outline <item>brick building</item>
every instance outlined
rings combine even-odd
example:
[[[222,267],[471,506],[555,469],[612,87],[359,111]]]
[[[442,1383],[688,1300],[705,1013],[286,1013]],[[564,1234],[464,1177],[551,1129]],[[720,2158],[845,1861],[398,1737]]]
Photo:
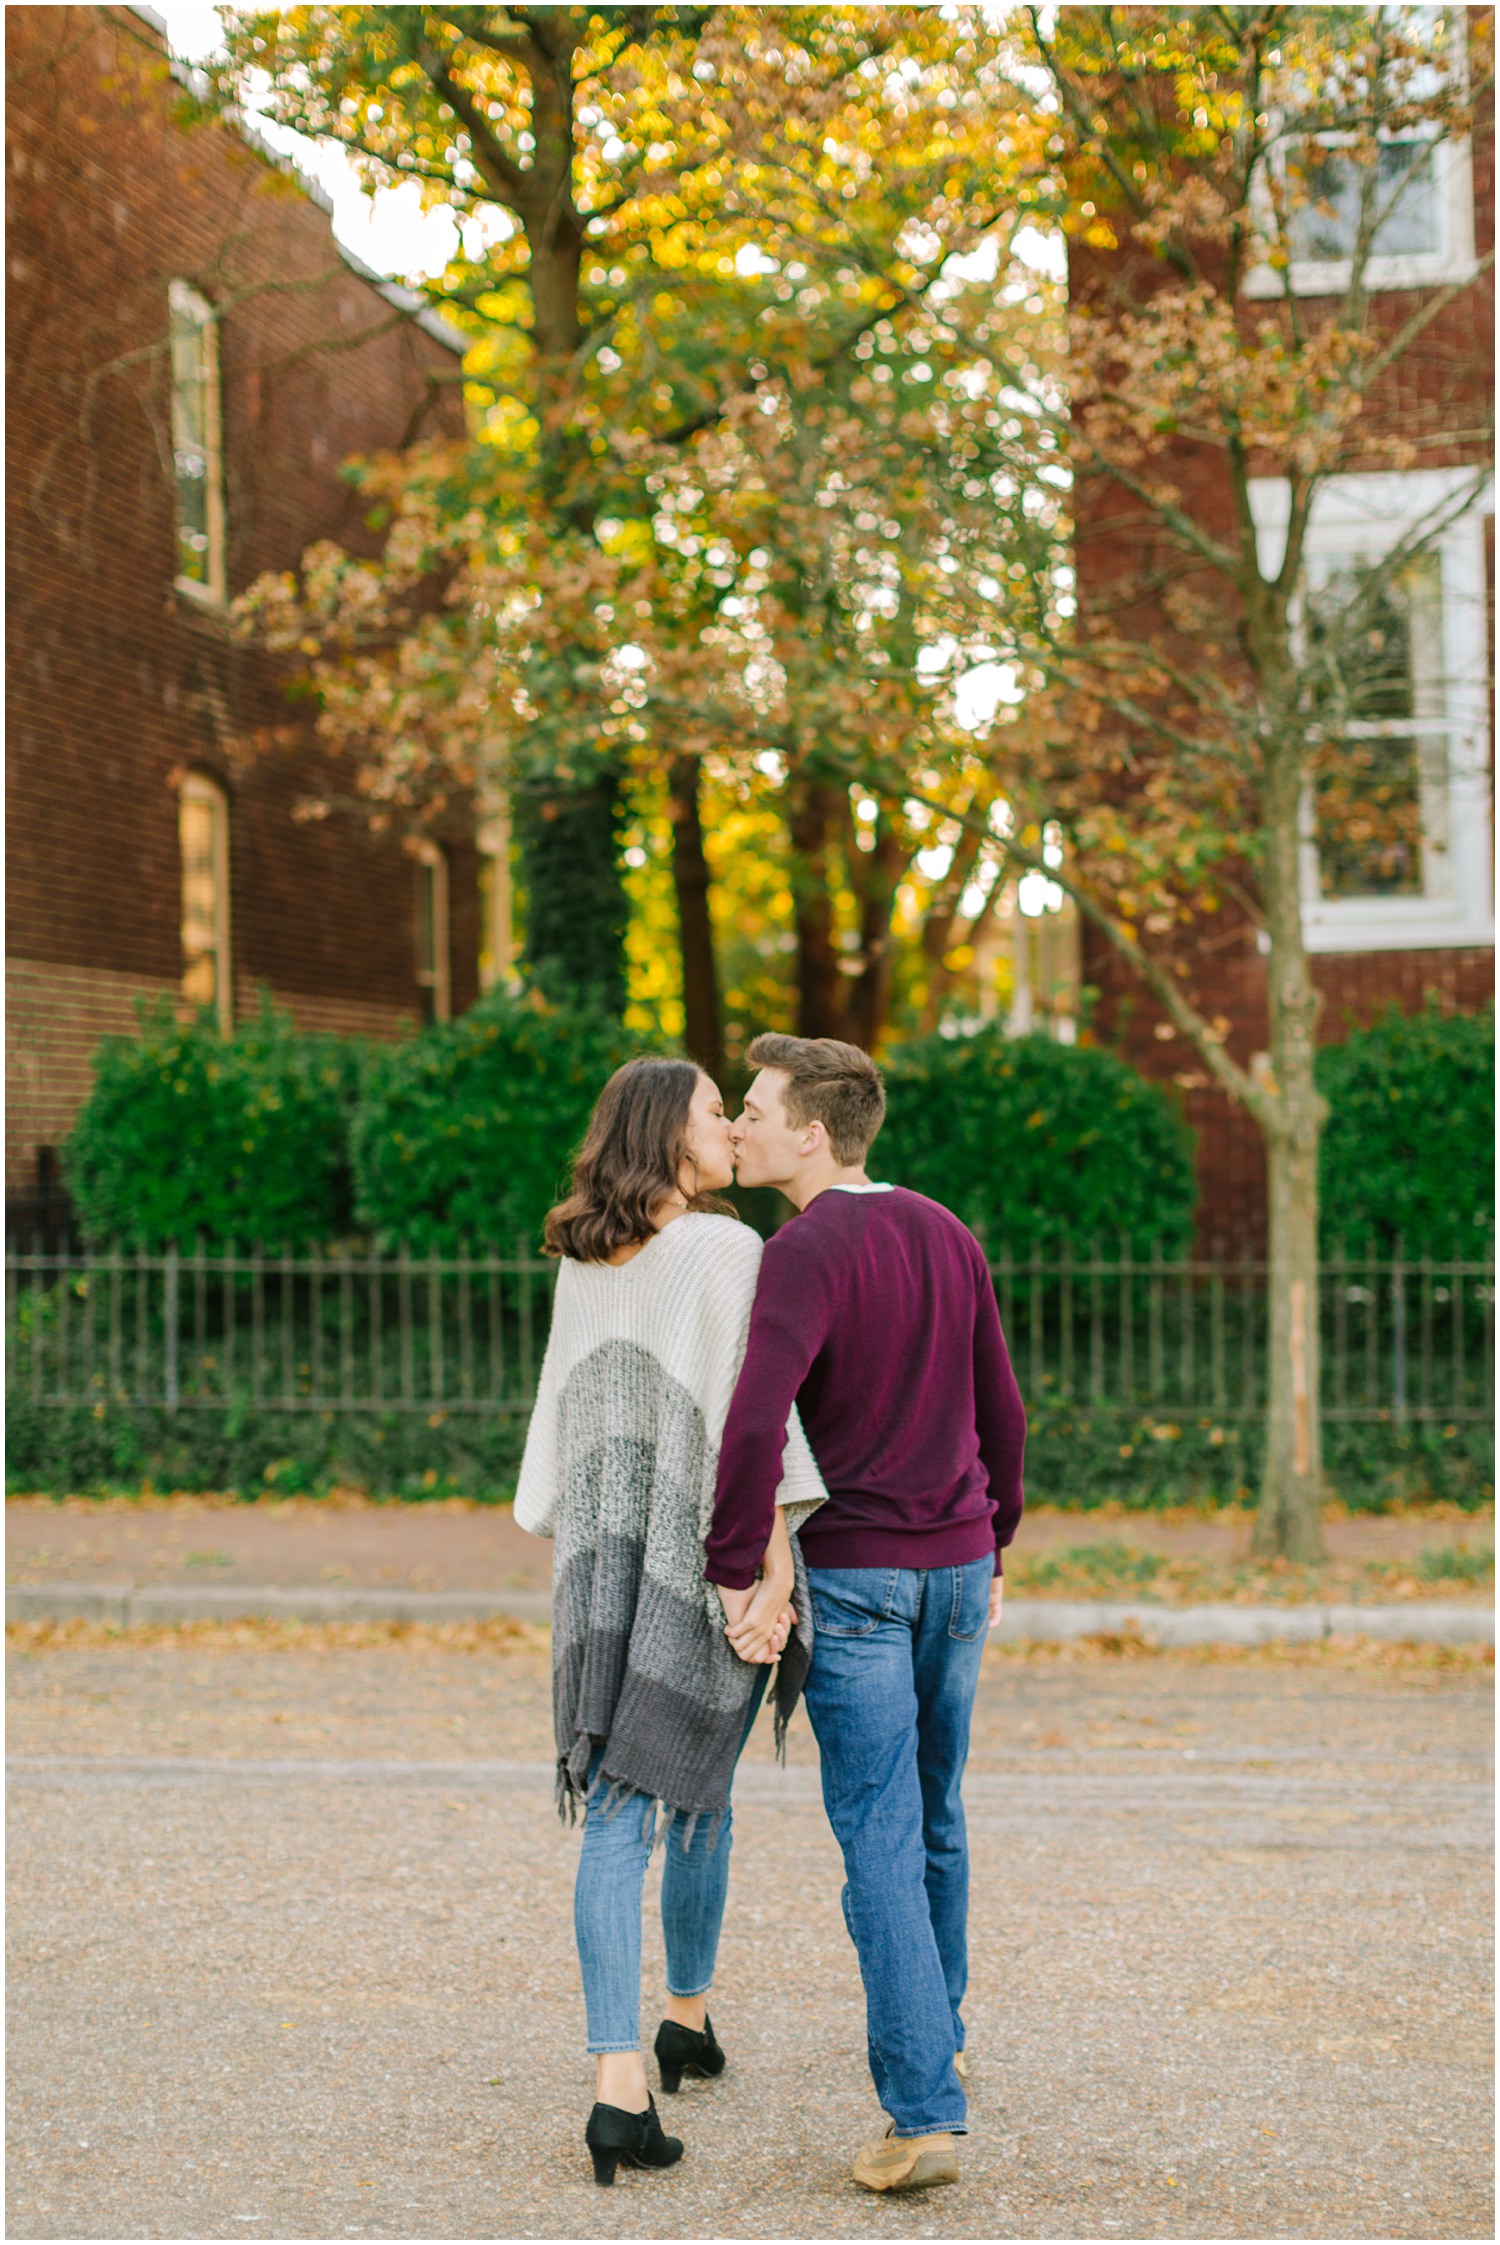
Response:
[[[1475,1011],[1493,996],[1494,978],[1491,714],[1494,516],[1490,419],[1494,388],[1494,280],[1481,262],[1494,247],[1494,119],[1483,116],[1470,141],[1434,150],[1413,135],[1409,174],[1368,268],[1373,320],[1384,335],[1405,324],[1427,293],[1473,277],[1476,283],[1446,305],[1374,394],[1364,427],[1411,436],[1422,465],[1397,473],[1382,465],[1328,479],[1316,500],[1307,543],[1307,589],[1378,560],[1446,513],[1446,525],[1408,577],[1388,644],[1401,650],[1389,725],[1392,755],[1407,754],[1419,843],[1397,864],[1321,842],[1315,818],[1302,851],[1303,925],[1322,1002],[1319,1038],[1334,1043],[1393,1004],[1414,1012],[1432,997],[1443,1009]],[[1211,1084],[1156,1002],[1097,931],[1079,930],[1069,908],[1049,928],[1013,919],[1039,969],[1017,953],[1023,1028],[1052,1004],[1064,1035],[1075,1033],[1078,984],[1096,990],[1095,1030],[1149,1075],[1184,1083],[1185,1112],[1198,1137],[1202,1240],[1254,1243],[1264,1235],[1266,1186],[1262,1138],[1250,1118]],[[1246,1066],[1267,1046],[1265,967],[1252,918],[1232,905],[1192,932],[1192,991],[1203,1010],[1229,1019],[1228,1050]],[[1120,584],[1146,579],[1117,498],[1079,489],[1079,609],[1115,602]],[[1293,289],[1312,304],[1346,287],[1349,225],[1334,196],[1290,271]],[[1205,449],[1159,456],[1193,517],[1233,543],[1232,501]],[[1251,484],[1261,569],[1273,574],[1284,547],[1288,486],[1270,475]],[[1076,295],[1110,286],[1104,259],[1071,244],[1070,285]],[[1270,274],[1252,275],[1247,296],[1275,294],[1283,284]]]
[[[345,459],[462,427],[461,339],[339,251],[321,202],[232,123],[187,123],[159,22],[145,8],[7,7],[10,313],[8,406],[9,672],[7,1056],[8,1194],[45,1179],[88,1086],[90,1056],[101,1034],[131,1030],[138,996],[214,1007],[226,1026],[269,995],[304,1027],[382,1034],[466,1006],[478,992],[481,864],[466,816],[423,836],[374,832],[355,806],[299,821],[298,803],[349,784],[326,769],[269,660],[231,640],[224,603],[263,570],[289,568],[315,538],[367,545],[357,496],[338,474]]]

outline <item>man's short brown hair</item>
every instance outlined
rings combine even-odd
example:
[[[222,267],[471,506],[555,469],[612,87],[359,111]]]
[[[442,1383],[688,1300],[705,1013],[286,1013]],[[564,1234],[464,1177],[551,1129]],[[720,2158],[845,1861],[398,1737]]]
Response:
[[[783,1101],[789,1122],[797,1128],[816,1120],[824,1124],[835,1160],[845,1168],[861,1163],[880,1128],[885,1116],[885,1094],[880,1072],[866,1051],[833,1038],[809,1039],[769,1032],[754,1039],[746,1056],[754,1067],[774,1069],[789,1077]]]

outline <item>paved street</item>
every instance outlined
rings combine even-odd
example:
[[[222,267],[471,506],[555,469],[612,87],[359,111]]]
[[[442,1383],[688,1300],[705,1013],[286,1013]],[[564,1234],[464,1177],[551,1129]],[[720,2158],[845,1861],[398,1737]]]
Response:
[[[861,2000],[804,1718],[783,1772],[758,1731],[737,1792],[736,1871],[713,2016],[732,2059],[724,2081],[663,2106],[689,2145],[680,2169],[595,2190],[580,2141],[589,2095],[569,1903],[578,1840],[551,1813],[545,1647],[526,1629],[328,1633],[245,1628],[128,1639],[16,1632],[11,1681],[9,2234],[18,2237],[1491,2236],[1489,1671],[1414,1658],[989,1657],[968,1791],[975,1854],[972,2127],[961,2186],[926,2199],[875,2202],[846,2181],[847,2157],[876,2119],[861,2053]]]

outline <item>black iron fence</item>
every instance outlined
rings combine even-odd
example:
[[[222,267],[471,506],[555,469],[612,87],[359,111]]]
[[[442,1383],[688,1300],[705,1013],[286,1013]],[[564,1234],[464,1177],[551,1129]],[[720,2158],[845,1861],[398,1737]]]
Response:
[[[198,1246],[189,1252],[34,1248],[5,1257],[10,1392],[44,1406],[226,1411],[523,1414],[529,1410],[547,1332],[555,1267],[521,1244],[510,1254],[482,1249],[446,1256],[333,1248],[298,1253]],[[1023,1392],[1033,1407],[1051,1399],[1139,1416],[1245,1421],[1262,1412],[1266,1397],[1266,1265],[1253,1258],[1172,1258],[1123,1246],[992,1261],[998,1303]],[[1324,1258],[1320,1285],[1323,1406],[1331,1420],[1458,1421],[1493,1417],[1494,1255],[1397,1249],[1341,1250]]]

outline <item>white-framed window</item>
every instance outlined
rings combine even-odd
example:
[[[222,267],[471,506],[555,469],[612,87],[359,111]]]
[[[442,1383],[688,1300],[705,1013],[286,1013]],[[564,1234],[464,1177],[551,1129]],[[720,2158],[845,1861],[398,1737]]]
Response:
[[[1304,937],[1314,952],[1380,951],[1494,943],[1488,692],[1488,612],[1483,520],[1494,504],[1489,481],[1473,468],[1333,477],[1318,491],[1308,532],[1298,632],[1320,746],[1303,813],[1301,867]],[[1274,575],[1285,549],[1289,487],[1278,478],[1252,484],[1262,572]]]
[[[222,603],[226,596],[225,521],[217,318],[213,307],[185,281],[173,280],[169,288],[170,324],[171,414],[176,546],[175,583],[186,595],[203,601]]]
[[[481,938],[479,962],[479,985],[484,992],[498,986],[510,987],[516,981],[513,886],[511,868],[511,824],[508,801],[503,798],[492,804],[476,830],[481,908]]]
[[[1010,1036],[1044,1033],[1061,1043],[1071,1044],[1077,1041],[1081,982],[1081,949],[1078,911],[1070,895],[1043,871],[1034,868],[1022,874],[1000,898],[999,925],[1009,940],[1010,998],[1005,1029]],[[1043,830],[1043,864],[1056,868],[1064,863],[1061,830],[1050,824]]]
[[[1252,188],[1252,204],[1264,243],[1286,249],[1290,262],[1283,272],[1264,262],[1252,268],[1244,286],[1251,297],[1298,295],[1343,294],[1351,286],[1357,245],[1367,242],[1361,280],[1368,291],[1417,289],[1463,281],[1475,275],[1473,156],[1468,138],[1445,138],[1431,121],[1379,134],[1373,164],[1354,136],[1334,130],[1298,136],[1294,120],[1275,115],[1269,175],[1259,174]],[[1444,82],[1461,89],[1468,85],[1467,9],[1397,8],[1409,36],[1433,38],[1429,62],[1386,90],[1386,99],[1420,100],[1436,94]],[[1285,241],[1274,215],[1278,207],[1285,215]]]
[[[227,798],[218,784],[201,774],[187,774],[179,789],[179,829],[181,896],[182,996],[196,1008],[212,1010],[222,1031],[227,1033],[233,1026],[232,973],[230,943],[229,830]]]
[[[423,1018],[428,1021],[447,1021],[451,1012],[450,975],[449,884],[447,856],[440,846],[425,838],[414,845],[417,887],[416,908],[416,980],[422,996]]]
[[[1290,264],[1285,274],[1264,263],[1253,267],[1245,282],[1246,294],[1260,298],[1282,296],[1289,285],[1296,295],[1344,294],[1352,284],[1354,247],[1363,222],[1373,230],[1363,271],[1365,287],[1372,292],[1424,288],[1466,280],[1475,274],[1472,160],[1468,139],[1438,140],[1415,133],[1382,140],[1375,167],[1352,160],[1344,137],[1325,134],[1274,156],[1284,188],[1298,205],[1289,216]],[[1271,233],[1269,193],[1258,199],[1267,236]]]

